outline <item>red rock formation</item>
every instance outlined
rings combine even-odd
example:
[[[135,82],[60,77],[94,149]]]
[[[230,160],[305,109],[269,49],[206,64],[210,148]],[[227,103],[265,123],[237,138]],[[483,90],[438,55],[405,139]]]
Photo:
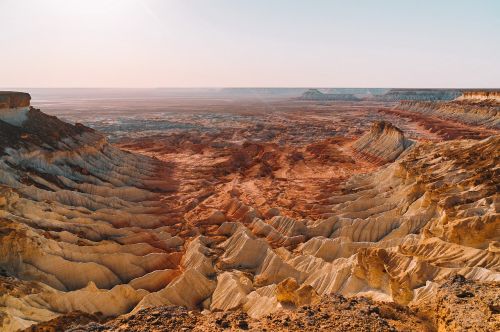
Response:
[[[9,108],[27,107],[31,105],[30,104],[31,97],[28,93],[18,92],[4,91],[0,91],[0,109]]]

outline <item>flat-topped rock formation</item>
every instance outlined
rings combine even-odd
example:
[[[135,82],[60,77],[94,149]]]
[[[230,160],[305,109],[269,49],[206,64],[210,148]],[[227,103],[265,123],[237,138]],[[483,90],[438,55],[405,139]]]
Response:
[[[479,90],[463,91],[462,95],[457,98],[456,100],[476,101],[494,101],[498,103],[500,103],[500,90],[491,90],[485,89],[487,90]]]
[[[27,112],[29,108],[30,104],[31,97],[29,94],[20,92],[0,91],[0,120],[16,126],[20,126],[26,119]]]
[[[352,146],[355,151],[363,158],[367,159],[372,162],[379,164],[383,164],[394,161],[404,150],[411,146],[413,142],[405,138],[404,134],[401,130],[390,123],[381,121],[381,122],[374,122],[369,131],[356,141]]]
[[[5,109],[12,108],[29,107],[30,105],[31,96],[27,93],[19,92],[4,91],[0,91],[0,110]]]
[[[305,92],[302,95],[299,99],[302,100],[306,100],[327,101],[357,101],[361,100],[353,94],[339,93],[324,93],[316,89],[310,89]]]

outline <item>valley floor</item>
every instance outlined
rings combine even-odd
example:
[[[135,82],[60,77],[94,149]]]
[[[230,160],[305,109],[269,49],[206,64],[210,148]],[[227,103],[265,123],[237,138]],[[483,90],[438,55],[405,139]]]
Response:
[[[49,112],[84,124],[71,125],[31,107],[21,125],[0,120],[0,148],[0,327],[8,331],[22,330],[125,331],[162,330],[218,331],[224,329],[370,331],[493,331],[499,329],[500,236],[499,197],[500,137],[494,105],[470,106],[476,116],[461,111],[459,102],[451,106],[368,102],[312,102],[290,100],[269,102],[243,101],[176,101],[164,106],[152,105],[140,114],[120,103],[84,114],[53,108]]]

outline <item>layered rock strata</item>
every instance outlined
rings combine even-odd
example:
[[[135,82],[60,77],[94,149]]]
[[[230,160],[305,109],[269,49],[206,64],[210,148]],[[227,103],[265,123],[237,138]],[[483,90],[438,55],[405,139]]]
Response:
[[[400,154],[413,144],[411,140],[406,139],[402,131],[388,122],[374,122],[369,131],[356,141],[352,146],[355,151],[364,158],[372,162],[379,164],[383,164],[394,161]]]
[[[479,101],[477,102],[484,101],[491,101],[500,102],[500,90],[476,90],[472,91],[464,91],[461,96],[458,97],[457,100],[464,100]]]
[[[462,101],[440,102],[401,102],[395,109],[424,115],[444,120],[461,123],[468,125],[477,126],[500,130],[500,103],[493,101],[487,101],[480,103],[467,100]]]
[[[240,309],[229,312],[198,313],[181,307],[163,306],[141,310],[132,316],[123,316],[104,323],[100,317],[79,312],[67,314],[37,325],[36,329],[74,331],[130,331],[159,330],[180,331],[186,330],[199,331],[247,330],[298,331],[317,331],[321,330],[336,331],[469,331],[477,332],[500,330],[500,323],[497,318],[500,301],[500,283],[496,282],[477,283],[459,276],[449,278],[442,286],[432,285],[437,292],[417,303],[412,303],[410,308],[388,302],[374,302],[362,297],[346,298],[340,295],[328,295],[318,298],[318,302],[311,305],[298,306],[297,310],[277,312],[258,319],[253,319]],[[33,332],[34,329],[28,329],[23,332]]]
[[[29,107],[30,105],[31,96],[27,93],[19,92],[4,91],[0,91],[0,109],[16,108],[25,107]]]
[[[29,94],[25,93],[17,92],[8,92],[0,91],[0,120],[8,123],[12,125],[19,126],[26,120],[26,116],[29,109],[30,103],[31,98]]]

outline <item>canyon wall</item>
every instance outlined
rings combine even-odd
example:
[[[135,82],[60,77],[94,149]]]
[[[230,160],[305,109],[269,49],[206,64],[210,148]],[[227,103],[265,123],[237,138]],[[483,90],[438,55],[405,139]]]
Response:
[[[30,105],[31,96],[27,93],[20,92],[0,91],[0,110],[10,108],[29,107]]]
[[[474,90],[472,91],[464,91],[461,96],[460,96],[455,100],[477,101],[494,101],[500,103],[500,90]]]
[[[462,123],[469,125],[486,127],[487,128],[500,129],[500,102],[490,99],[480,102],[475,99],[474,100],[462,98],[462,99],[453,101],[445,102],[419,101],[403,101],[393,108],[396,110],[401,110],[423,114],[427,116],[433,116],[442,119]]]
[[[8,123],[12,125],[19,126],[26,120],[26,116],[30,105],[31,96],[27,93],[17,92],[4,92],[0,91],[0,120]]]

